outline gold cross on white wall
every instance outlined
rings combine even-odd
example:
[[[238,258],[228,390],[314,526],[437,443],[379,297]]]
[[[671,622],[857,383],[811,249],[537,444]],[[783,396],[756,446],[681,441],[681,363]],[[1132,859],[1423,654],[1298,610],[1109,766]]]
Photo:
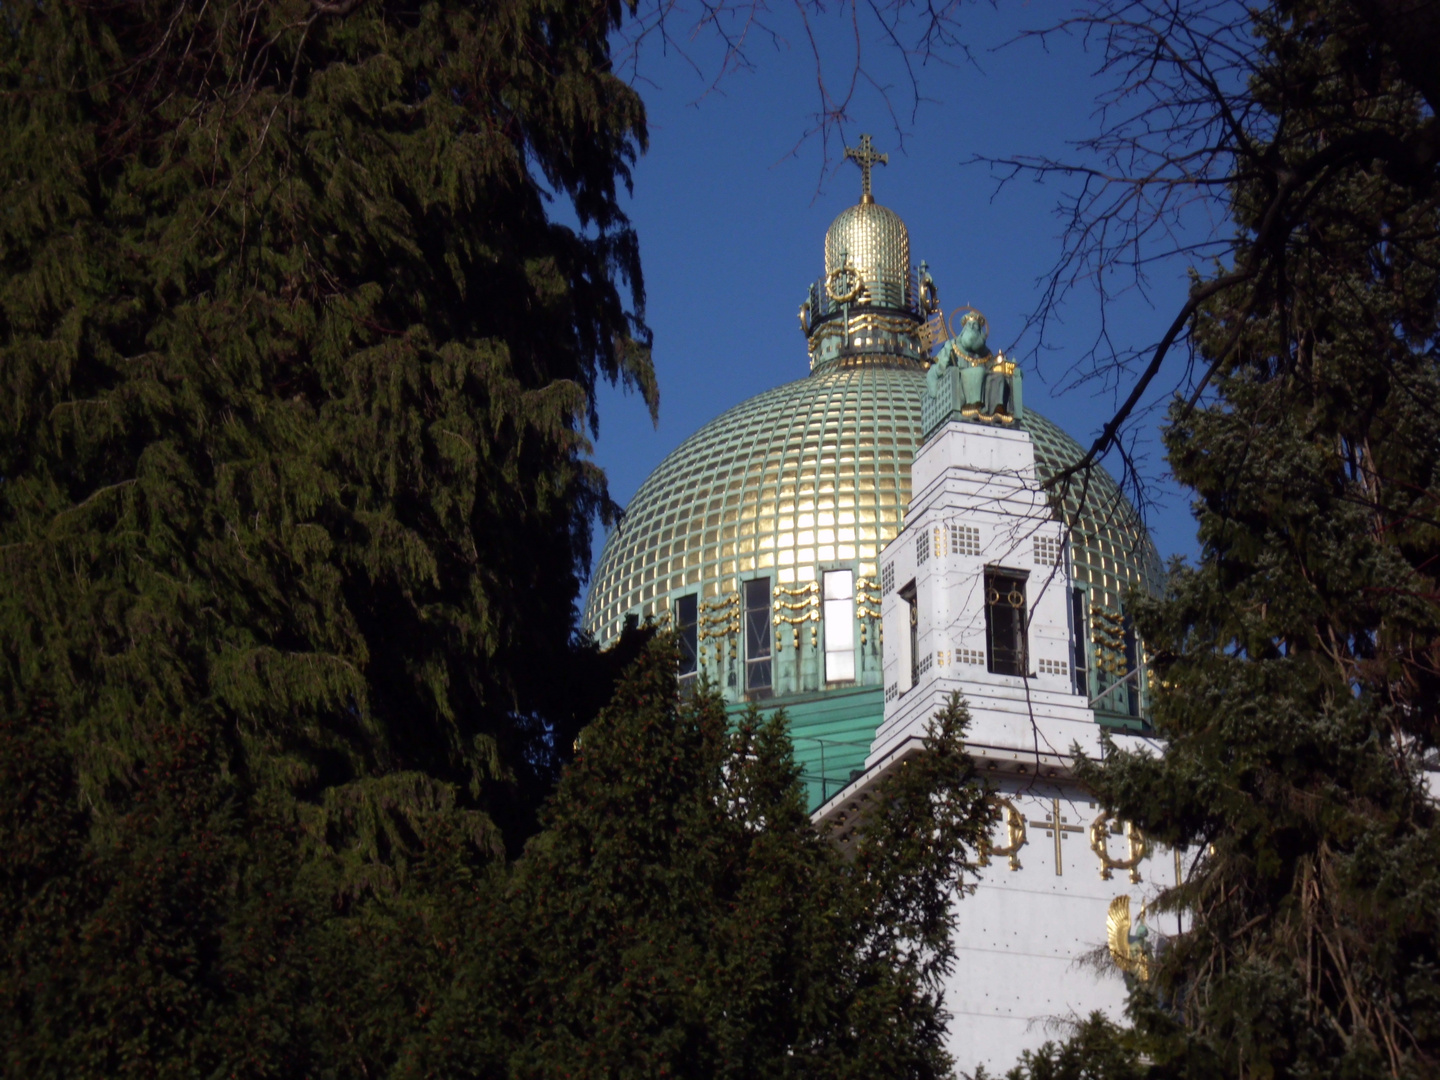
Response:
[[[1069,824],[1067,817],[1061,815],[1059,798],[1052,800],[1052,812],[1045,814],[1045,820],[1029,820],[1028,824],[1045,830],[1046,837],[1053,837],[1055,850],[1055,875],[1063,875],[1063,863],[1062,840],[1067,839],[1070,833],[1080,833],[1084,831],[1080,825]]]

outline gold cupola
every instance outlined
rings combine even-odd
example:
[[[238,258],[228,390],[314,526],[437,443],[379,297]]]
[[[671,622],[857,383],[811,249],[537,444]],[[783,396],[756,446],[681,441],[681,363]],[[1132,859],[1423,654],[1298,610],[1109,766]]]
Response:
[[[888,164],[888,155],[876,152],[869,135],[865,133],[858,148],[846,148],[845,156],[859,165],[862,172],[862,194],[860,203],[845,210],[832,223],[825,238],[825,269],[827,282],[848,267],[856,272],[861,290],[855,301],[860,305],[908,310],[913,300],[910,278],[910,247],[908,230],[898,214],[874,202],[870,175],[875,164]]]
[[[812,372],[834,367],[881,363],[893,366],[921,366],[927,361],[918,335],[924,314],[917,300],[908,229],[897,213],[875,202],[870,185],[873,166],[888,162],[888,155],[876,152],[867,133],[856,148],[847,148],[844,155],[862,168],[861,202],[842,211],[829,226],[824,244],[825,276],[813,286],[801,312],[801,327],[808,340]]]
[[[897,214],[872,200],[847,208],[831,224],[825,239],[825,268],[828,281],[836,271],[848,266],[857,271],[861,290],[857,306],[862,305],[908,310],[910,303],[910,245],[907,227]]]

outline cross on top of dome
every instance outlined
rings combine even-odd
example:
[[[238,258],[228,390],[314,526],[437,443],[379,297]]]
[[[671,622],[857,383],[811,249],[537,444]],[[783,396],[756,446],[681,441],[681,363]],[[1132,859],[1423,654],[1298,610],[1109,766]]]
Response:
[[[875,164],[888,164],[888,154],[878,152],[874,149],[870,134],[862,134],[859,148],[846,147],[844,157],[857,163],[862,173],[862,203],[874,202],[871,187],[871,177],[872,169]]]

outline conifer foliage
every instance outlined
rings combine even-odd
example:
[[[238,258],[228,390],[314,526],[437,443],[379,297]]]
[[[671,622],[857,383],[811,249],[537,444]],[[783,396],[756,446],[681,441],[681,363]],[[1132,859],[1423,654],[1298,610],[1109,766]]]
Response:
[[[1190,850],[1185,883],[1165,900],[1183,914],[1187,930],[1158,953],[1157,982],[1138,991],[1133,1004],[1155,1076],[1434,1076],[1440,1059],[1440,823],[1420,765],[1440,739],[1440,325],[1440,174],[1352,148],[1427,145],[1437,121],[1352,5],[1337,3],[1268,5],[1252,13],[1263,59],[1241,106],[1266,110],[1270,141],[1254,158],[1273,165],[1236,176],[1230,205],[1243,240],[1270,234],[1261,262],[1236,266],[1246,282],[1207,304],[1195,327],[1203,351],[1216,365],[1218,393],[1209,405],[1176,405],[1166,439],[1175,475],[1194,490],[1203,552],[1196,567],[1176,569],[1165,597],[1140,605],[1139,624],[1154,658],[1156,728],[1167,744],[1158,758],[1120,754],[1086,774],[1106,802],[1162,842]],[[1278,184],[1298,184],[1279,226],[1269,218]]]
[[[301,1074],[384,1062],[416,1002],[395,997],[417,959],[379,946],[437,920],[459,870],[523,837],[580,720],[563,679],[592,512],[608,508],[603,479],[584,458],[600,379],[620,380],[655,404],[635,240],[616,200],[646,133],[639,97],[609,70],[608,36],[626,9],[607,0],[392,3],[381,0],[64,0],[6,5],[0,17],[0,786],[0,1050],[10,1074]],[[580,232],[551,220],[551,199],[572,203]]]
[[[958,699],[936,718],[924,753],[886,782],[854,851],[846,852],[811,827],[783,716],[751,712],[731,727],[719,697],[704,691],[683,703],[677,696],[674,647],[661,640],[631,670],[614,701],[583,734],[581,749],[548,809],[546,823],[501,887],[491,947],[456,977],[456,999],[442,1011],[413,1066],[443,1074],[528,1077],[933,1077],[947,1074],[937,977],[950,964],[955,890],[969,874],[989,815],[986,793],[960,743],[968,716]],[[479,1001],[465,987],[494,988]]]

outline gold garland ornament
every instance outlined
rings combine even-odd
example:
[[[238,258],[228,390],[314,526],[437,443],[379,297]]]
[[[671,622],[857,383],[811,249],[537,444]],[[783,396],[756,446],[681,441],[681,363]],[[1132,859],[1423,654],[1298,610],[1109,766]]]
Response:
[[[1100,877],[1104,880],[1112,879],[1112,870],[1127,870],[1131,883],[1138,884],[1142,880],[1137,866],[1148,852],[1147,843],[1141,831],[1132,823],[1126,822],[1124,828],[1129,857],[1125,859],[1115,859],[1109,854],[1108,845],[1112,815],[1107,810],[1098,815],[1089,827],[1090,846],[1101,862]],[[1116,834],[1121,833],[1117,827]]]
[[[980,853],[979,866],[988,866],[992,857],[1008,857],[1010,870],[1015,871],[1022,868],[1017,853],[1028,841],[1025,819],[1010,800],[998,795],[992,795],[991,802],[995,820],[1003,820],[1006,827],[1008,844],[1003,847],[995,846],[987,833],[983,839]]]
[[[723,652],[740,630],[740,597],[738,591],[731,591],[724,596],[702,601],[697,611],[698,639],[703,642],[709,639],[712,643],[711,650],[714,665],[721,665]]]
[[[812,646],[818,638],[818,623],[820,619],[819,598],[819,583],[813,581],[804,585],[791,588],[781,585],[775,586],[775,597],[773,604],[772,624],[776,629],[776,651],[783,650],[784,646],[781,625],[792,626],[792,647],[798,651],[800,643],[800,624],[811,622]],[[791,600],[780,600],[783,595]]]

